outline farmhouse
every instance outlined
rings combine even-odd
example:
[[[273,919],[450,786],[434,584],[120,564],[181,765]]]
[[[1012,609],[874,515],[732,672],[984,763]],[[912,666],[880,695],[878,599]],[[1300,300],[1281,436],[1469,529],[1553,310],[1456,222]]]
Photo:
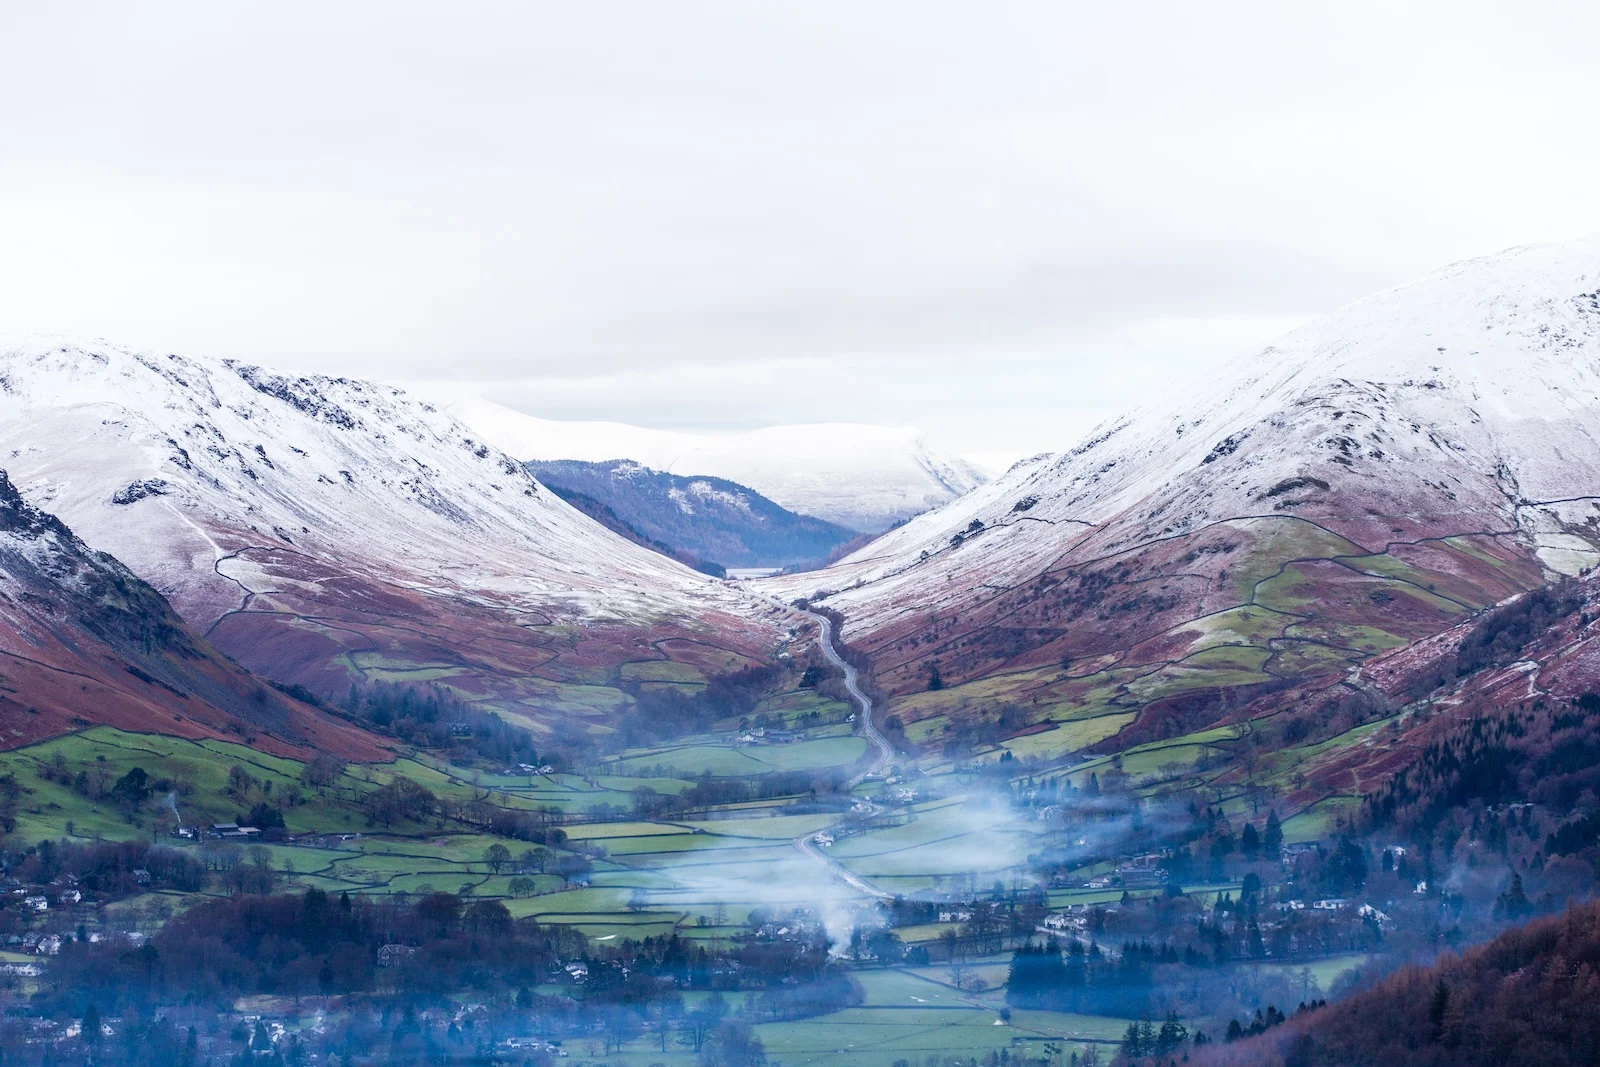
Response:
[[[381,968],[387,968],[395,965],[415,954],[416,948],[402,944],[392,943],[383,945],[378,949],[377,965]]]
[[[61,941],[60,936],[53,934],[29,933],[23,937],[21,947],[23,953],[42,955],[56,955],[60,949]]]
[[[1168,871],[1161,865],[1166,855],[1157,851],[1124,858],[1118,861],[1109,884],[1129,886],[1149,886],[1164,883],[1168,877]]]

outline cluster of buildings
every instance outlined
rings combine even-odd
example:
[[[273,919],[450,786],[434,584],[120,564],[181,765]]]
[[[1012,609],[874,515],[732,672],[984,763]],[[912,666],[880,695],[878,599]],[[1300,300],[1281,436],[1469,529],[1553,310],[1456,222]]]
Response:
[[[12,876],[5,878],[3,884],[4,894],[20,898],[21,910],[29,914],[47,913],[57,906],[78,909],[95,907],[94,902],[86,900],[82,891],[78,888],[76,876],[68,874],[54,879],[47,885],[28,886]]]
[[[1079,884],[1079,888],[1094,890],[1118,888],[1150,888],[1166,884],[1170,876],[1169,872],[1163,865],[1168,853],[1153,852],[1122,859],[1111,872],[1103,873]],[[1071,884],[1063,877],[1052,878],[1052,888],[1068,888]]]
[[[231,822],[214,823],[207,829],[189,826],[178,825],[169,832],[171,837],[189,840],[205,838],[235,840],[249,840],[258,839],[262,832],[258,827],[244,826]]]
[[[35,929],[0,935],[0,950],[42,958],[57,956],[64,944],[76,936],[95,944],[108,937],[116,938],[135,948],[142,946],[149,938],[143,933],[102,934],[99,901],[86,896],[74,874],[63,874],[47,883],[29,885],[10,875],[0,879],[0,893],[15,899],[21,913]],[[43,972],[43,962],[11,960],[0,966],[0,977],[36,977]],[[150,879],[149,871],[135,870],[133,874],[138,883],[147,884]]]
[[[535,1037],[513,1037],[506,1039],[504,1046],[509,1052],[542,1053],[555,1057],[566,1057],[570,1055],[556,1043],[543,1038]]]
[[[771,919],[754,928],[754,936],[757,940],[770,941],[801,941],[824,932],[823,925],[816,915],[805,909],[798,909],[785,916]]]
[[[801,738],[796,732],[781,730],[770,730],[758,727],[748,730],[736,737],[737,743],[757,745],[768,744],[786,744],[798,742]]]
[[[45,931],[32,931],[22,934],[12,934],[0,942],[5,951],[40,956],[53,956],[59,953],[64,942],[62,935]],[[118,937],[130,947],[141,947],[148,939],[148,935],[136,932],[113,936]],[[96,930],[85,931],[88,943],[99,943],[107,936]]]
[[[1045,917],[1039,928],[1041,932],[1059,936],[1085,934],[1088,928],[1087,906],[1081,905],[1068,908],[1065,912],[1053,913]],[[1081,909],[1083,913],[1074,913],[1076,909]]]
[[[31,955],[53,956],[59,953],[62,942],[60,935],[51,933],[31,932],[23,935],[11,935],[6,941],[7,951],[16,951]]]

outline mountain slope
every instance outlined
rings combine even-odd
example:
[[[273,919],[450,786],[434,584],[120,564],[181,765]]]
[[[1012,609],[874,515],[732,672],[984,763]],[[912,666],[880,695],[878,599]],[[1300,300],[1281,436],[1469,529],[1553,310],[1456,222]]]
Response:
[[[558,422],[529,416],[480,399],[452,403],[450,410],[494,445],[523,460],[575,460],[603,462],[623,457],[660,471],[690,476],[714,476],[747,486],[787,509],[863,532],[879,532],[902,520],[948,502],[985,481],[982,475],[966,461],[933,451],[915,429],[846,424],[797,425],[721,434],[696,434],[654,430],[613,423]]]
[[[1600,992],[1600,903],[1574,903],[1565,913],[1537,919],[1459,955],[1447,954],[1432,967],[1407,967],[1377,985],[1326,1008],[1296,1015],[1290,1022],[1242,1042],[1196,1050],[1192,1062],[1202,1065],[1337,1067],[1354,1064],[1405,1064],[1420,1067],[1501,1067],[1505,1065],[1588,1065],[1600,1054],[1600,1030],[1593,1005]]]
[[[770,610],[707,578],[605,531],[544,489],[514,460],[480,441],[450,416],[395,389],[347,379],[281,376],[244,364],[132,352],[107,345],[32,344],[0,351],[0,455],[29,501],[60,513],[87,541],[113,553],[168,596],[184,618],[251,670],[325,694],[343,693],[352,682],[447,680],[465,694],[541,722],[576,716],[611,717],[627,703],[614,689],[601,691],[624,661],[671,658],[722,667],[769,653],[781,633]]]
[[[0,470],[0,748],[16,747],[94,723],[135,731],[247,741],[269,752],[303,757],[320,750],[351,759],[380,760],[388,755],[364,731],[281,694],[228,661],[187,627],[163,598],[113,558],[91,550],[55,517],[28,506]]]
[[[563,460],[530,462],[525,465],[541,482],[565,498],[572,492],[598,500],[647,537],[722,565],[737,567],[782,567],[819,561],[856,535],[851,531],[822,520],[795,514],[742,485],[719,478],[674,475],[625,460],[596,463]]]
[[[594,497],[555,485],[547,487],[576,510],[627,541],[664,555],[694,570],[720,578],[726,578],[726,568],[712,561],[708,561],[686,550],[681,550],[658,539],[653,539],[637,527],[625,520],[609,505]]]
[[[1212,375],[1213,383],[1111,421],[1068,452],[1035,457],[946,508],[914,520],[824,572],[773,580],[768,588],[786,596],[822,596],[847,619],[845,637],[874,658],[876,674],[909,719],[937,718],[973,694],[1024,704],[1032,717],[1054,720],[1137,714],[1169,702],[1218,705],[1308,677],[1338,674],[1372,653],[1436,632],[1471,611],[1538,584],[1548,569],[1570,572],[1600,557],[1600,240],[1520,250],[1452,266],[1420,282],[1362,301]],[[944,690],[924,693],[935,669]]]

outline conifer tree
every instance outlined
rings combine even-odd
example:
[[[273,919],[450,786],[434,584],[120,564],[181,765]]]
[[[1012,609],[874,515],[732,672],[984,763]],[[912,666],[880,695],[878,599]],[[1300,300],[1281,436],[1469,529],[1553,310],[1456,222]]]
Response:
[[[1269,812],[1262,841],[1262,845],[1267,853],[1268,858],[1277,858],[1281,851],[1283,843],[1283,834],[1282,827],[1275,809]]]

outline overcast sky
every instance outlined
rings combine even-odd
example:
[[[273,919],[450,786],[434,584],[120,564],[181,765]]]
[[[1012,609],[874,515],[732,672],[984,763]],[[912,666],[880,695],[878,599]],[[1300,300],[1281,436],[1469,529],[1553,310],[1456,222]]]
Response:
[[[534,414],[700,429],[839,419],[917,425],[954,452],[1027,452],[1068,445],[1092,423],[1175,378],[1267,341],[1286,327],[1464,256],[1600,231],[1599,18],[1592,4],[1328,4],[1319,16],[1302,4],[825,2],[218,3],[0,3],[0,332],[44,331],[455,388],[465,381]]]

